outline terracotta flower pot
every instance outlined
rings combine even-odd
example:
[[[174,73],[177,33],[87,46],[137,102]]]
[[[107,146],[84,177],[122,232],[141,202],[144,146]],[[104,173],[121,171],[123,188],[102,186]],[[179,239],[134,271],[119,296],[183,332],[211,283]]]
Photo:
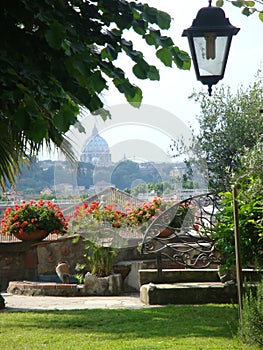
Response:
[[[24,232],[21,234],[17,233],[13,233],[15,237],[19,239],[19,240],[26,241],[40,241],[47,237],[49,234],[49,233],[43,230],[39,230],[41,231],[28,232]]]
[[[172,229],[168,228],[164,228],[164,229],[160,231],[160,233],[156,236],[159,238],[167,238],[169,237],[174,233]]]

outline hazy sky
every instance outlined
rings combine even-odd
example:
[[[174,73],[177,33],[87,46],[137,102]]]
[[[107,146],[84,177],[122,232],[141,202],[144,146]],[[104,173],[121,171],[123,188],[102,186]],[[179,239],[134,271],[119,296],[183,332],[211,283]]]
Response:
[[[182,71],[175,67],[171,68],[165,67],[155,56],[153,48],[148,46],[133,33],[127,32],[127,39],[133,40],[135,49],[142,51],[148,62],[157,66],[161,77],[160,81],[139,80],[130,73],[133,64],[130,59],[123,55],[118,62],[132,82],[143,89],[143,108],[139,111],[129,106],[123,96],[111,84],[109,91],[103,92],[104,99],[106,107],[112,112],[112,120],[105,123],[98,118],[87,115],[86,121],[87,131],[86,135],[73,135],[76,149],[80,153],[83,145],[90,135],[95,122],[100,133],[107,141],[113,154],[114,161],[122,159],[124,155],[129,158],[149,160],[155,160],[160,156],[160,160],[164,160],[167,155],[172,138],[178,136],[178,129],[186,136],[189,131],[189,126],[198,128],[196,117],[200,107],[188,98],[194,90],[198,92],[203,89],[207,92],[207,87],[197,82],[193,67],[188,71]],[[231,86],[234,92],[240,84],[248,85],[252,81],[263,60],[263,47],[262,42],[263,24],[255,14],[249,17],[242,15],[240,9],[228,3],[225,3],[224,10],[232,25],[240,28],[239,33],[233,38],[224,79],[217,84],[218,88],[222,84]],[[163,31],[163,35],[169,35],[179,48],[189,52],[187,38],[181,36],[184,29],[190,27],[199,9],[208,6],[208,0],[145,0],[149,5],[169,13],[173,19],[171,28],[167,31]],[[155,151],[149,153],[151,146]],[[134,146],[138,139],[138,147]],[[143,155],[144,149],[149,151]],[[145,147],[141,146],[144,141]],[[155,148],[159,148],[159,153]]]
[[[203,88],[208,89],[201,82],[197,82],[193,67],[188,71],[181,71],[175,67],[171,69],[154,60],[154,55],[149,56],[152,52],[150,48],[138,42],[135,46],[142,50],[151,63],[157,62],[161,78],[160,82],[146,81],[140,81],[130,75],[132,81],[142,88],[144,97],[143,103],[154,105],[166,109],[185,121],[195,125],[195,117],[198,107],[188,99],[194,88],[197,92]],[[255,74],[260,65],[263,61],[263,23],[258,19],[257,14],[247,17],[241,14],[240,9],[226,2],[225,3],[224,10],[232,25],[240,28],[239,33],[233,38],[224,79],[217,84],[218,87],[222,84],[229,85],[235,89],[242,83],[246,85],[253,80]],[[192,22],[200,8],[208,6],[208,1],[204,0],[149,0],[146,1],[149,5],[165,11],[169,13],[173,19],[172,25],[167,34],[173,38],[175,44],[185,51],[189,52],[187,37],[181,37],[183,30],[191,26]],[[113,88],[107,95],[106,101],[110,105],[122,103],[126,101]],[[125,60],[126,65],[129,60]]]

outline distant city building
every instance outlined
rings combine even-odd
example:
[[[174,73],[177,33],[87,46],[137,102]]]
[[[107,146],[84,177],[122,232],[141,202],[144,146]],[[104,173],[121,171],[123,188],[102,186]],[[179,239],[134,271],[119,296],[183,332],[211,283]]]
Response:
[[[112,164],[111,156],[108,144],[104,138],[99,135],[96,126],[94,126],[91,137],[88,140],[84,146],[82,150],[80,160],[81,162],[90,163],[94,165],[105,166],[113,165]]]

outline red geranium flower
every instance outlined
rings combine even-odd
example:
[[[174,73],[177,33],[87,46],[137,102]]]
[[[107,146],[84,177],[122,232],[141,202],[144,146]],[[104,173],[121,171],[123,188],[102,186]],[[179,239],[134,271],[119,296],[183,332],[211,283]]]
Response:
[[[37,202],[33,200],[27,203],[23,201],[19,204],[15,204],[12,208],[8,207],[5,211],[3,220],[1,221],[2,233],[5,234],[10,234],[17,233],[21,234],[24,232],[33,232],[37,230],[43,230],[49,233],[60,233],[62,234],[66,232],[68,223],[66,219],[60,209],[53,203],[49,201],[45,202],[41,200]]]

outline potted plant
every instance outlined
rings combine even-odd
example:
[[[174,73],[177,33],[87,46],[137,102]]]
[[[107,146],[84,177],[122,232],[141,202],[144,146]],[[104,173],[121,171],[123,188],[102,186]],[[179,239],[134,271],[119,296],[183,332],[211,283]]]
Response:
[[[194,226],[194,208],[187,202],[182,202],[177,206],[172,208],[172,210],[168,208],[167,212],[164,212],[163,216],[159,218],[163,224],[164,227],[162,228],[158,234],[159,239],[160,238],[165,238],[169,237],[179,230],[184,226],[188,226],[189,227],[193,226],[196,230],[196,226]]]
[[[89,205],[85,203],[80,206],[76,206],[75,211],[69,223],[71,231],[80,235],[84,241],[85,245],[85,256],[87,259],[87,264],[92,275],[99,277],[105,277],[109,275],[113,272],[113,266],[117,252],[117,248],[121,243],[118,241],[119,237],[116,233],[115,228],[118,229],[122,224],[122,218],[124,213],[118,210],[113,209],[113,206],[101,207],[99,206],[99,202],[94,202]]]
[[[41,240],[51,233],[58,234],[63,234],[67,231],[68,225],[67,221],[60,209],[56,205],[50,201],[45,202],[42,200],[36,201],[32,200],[28,202],[22,201],[22,204],[15,204],[13,208],[9,207],[5,210],[3,219],[1,222],[1,234],[12,235],[23,241],[37,240]]]
[[[88,271],[85,276],[84,281],[86,288],[88,294],[103,295],[118,294],[118,289],[121,285],[121,275],[114,274],[113,267],[118,252],[118,248],[124,246],[127,242],[119,233],[128,228],[132,228],[141,227],[156,214],[157,209],[160,205],[160,200],[152,202],[146,202],[139,208],[129,204],[125,211],[117,209],[114,203],[102,205],[98,202],[94,202],[90,204],[85,203],[80,206],[77,206],[69,224],[72,231],[81,235],[86,245],[85,254],[87,261]]]

